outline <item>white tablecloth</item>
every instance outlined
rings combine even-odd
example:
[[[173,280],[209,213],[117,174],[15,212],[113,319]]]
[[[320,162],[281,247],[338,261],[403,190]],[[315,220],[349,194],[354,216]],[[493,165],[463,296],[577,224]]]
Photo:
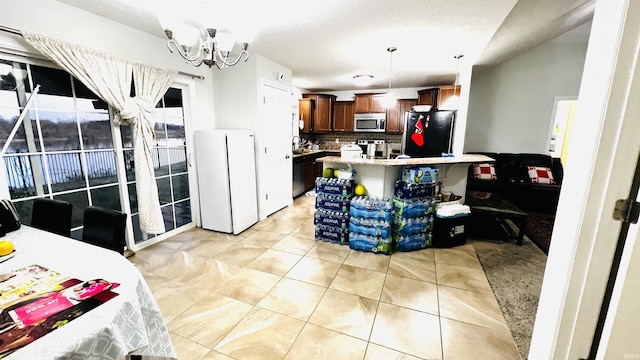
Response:
[[[81,280],[88,280],[100,278],[121,284],[112,291],[119,295],[72,321],[11,354],[7,359],[121,359],[126,355],[131,353],[141,355],[176,358],[175,352],[158,306],[148,286],[137,268],[124,257],[117,253],[23,225],[19,230],[10,233],[2,238],[14,242],[16,256],[0,264],[0,274],[33,264],[40,265],[67,276]]]

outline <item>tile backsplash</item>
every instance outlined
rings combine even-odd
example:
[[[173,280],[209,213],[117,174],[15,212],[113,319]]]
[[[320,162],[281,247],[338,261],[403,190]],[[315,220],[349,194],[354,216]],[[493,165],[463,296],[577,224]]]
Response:
[[[331,150],[340,150],[341,147],[357,141],[358,140],[385,140],[385,142],[391,144],[391,151],[400,153],[401,148],[402,135],[378,133],[329,133],[325,134],[302,134],[300,135],[302,139],[311,139],[315,140],[314,143],[319,142],[320,149]]]

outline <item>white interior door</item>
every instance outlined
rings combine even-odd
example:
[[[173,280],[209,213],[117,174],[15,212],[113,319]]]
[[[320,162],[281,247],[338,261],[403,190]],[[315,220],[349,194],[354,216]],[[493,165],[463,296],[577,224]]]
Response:
[[[260,113],[260,122],[259,147],[258,152],[260,168],[259,180],[260,198],[260,220],[264,218],[278,210],[292,203],[292,170],[291,147],[291,104],[289,89],[273,84],[263,82],[261,88],[262,101]]]

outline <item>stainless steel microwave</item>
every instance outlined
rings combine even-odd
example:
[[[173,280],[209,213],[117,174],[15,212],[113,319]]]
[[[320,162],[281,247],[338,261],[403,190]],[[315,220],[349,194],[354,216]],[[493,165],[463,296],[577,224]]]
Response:
[[[385,132],[386,126],[386,113],[368,113],[366,114],[354,114],[354,132]]]

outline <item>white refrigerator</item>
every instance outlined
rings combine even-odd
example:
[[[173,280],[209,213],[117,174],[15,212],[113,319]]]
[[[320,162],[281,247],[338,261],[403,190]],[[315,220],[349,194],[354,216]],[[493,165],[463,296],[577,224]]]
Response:
[[[216,231],[238,234],[257,222],[258,218],[257,191],[254,146],[254,133],[249,130],[198,130],[194,132],[195,153],[198,176],[198,185],[200,200],[200,211],[203,228]]]

